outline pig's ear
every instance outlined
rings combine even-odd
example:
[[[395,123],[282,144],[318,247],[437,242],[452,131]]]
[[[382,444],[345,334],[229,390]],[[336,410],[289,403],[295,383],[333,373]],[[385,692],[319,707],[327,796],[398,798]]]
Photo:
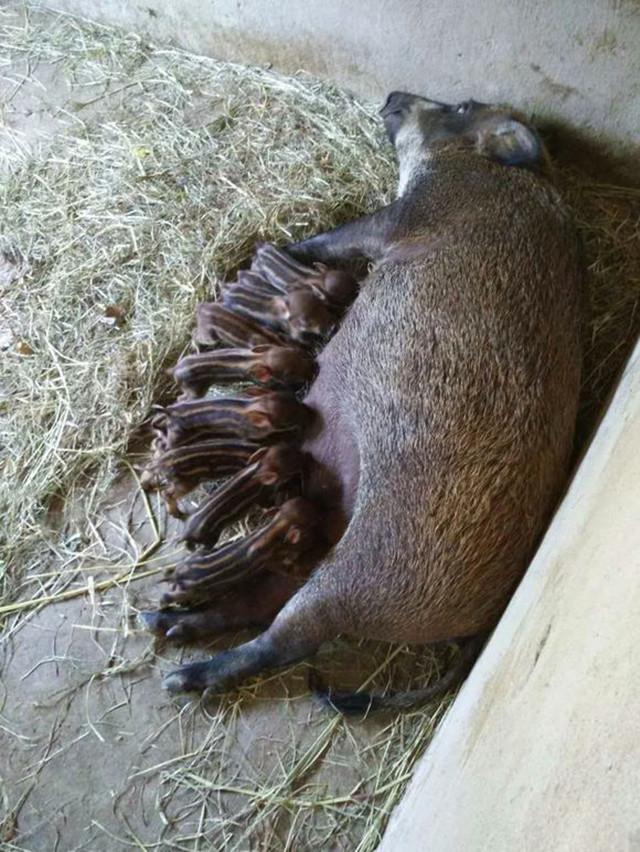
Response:
[[[506,166],[527,167],[538,165],[543,158],[543,146],[537,133],[530,127],[514,119],[508,118],[482,129],[478,135],[478,150],[483,155]]]

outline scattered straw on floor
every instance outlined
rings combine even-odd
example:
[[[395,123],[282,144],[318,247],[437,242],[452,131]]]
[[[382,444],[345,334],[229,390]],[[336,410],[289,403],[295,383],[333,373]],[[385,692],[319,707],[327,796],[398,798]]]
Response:
[[[6,61],[62,69],[78,97],[67,117],[70,127],[44,152],[31,157],[18,136],[5,152],[0,190],[0,400],[3,466],[0,488],[0,617],[14,620],[31,607],[86,592],[93,595],[119,582],[120,551],[105,545],[101,526],[103,497],[117,477],[151,405],[169,390],[165,370],[188,344],[196,302],[212,296],[218,283],[249,255],[256,240],[287,241],[373,209],[390,196],[394,170],[373,104],[365,104],[326,84],[198,58],[113,30],[33,13],[20,25],[0,11],[0,41]],[[158,776],[158,808],[168,816],[163,837],[179,849],[195,849],[204,837],[217,848],[374,848],[390,811],[446,704],[378,724],[360,739],[342,719],[325,718],[312,742],[299,752],[295,728],[266,776],[261,766],[251,778],[237,779],[226,757],[226,741],[254,687],[213,715],[205,739],[185,734],[181,758],[146,768]],[[593,306],[583,401],[583,435],[593,422],[640,327],[639,193],[564,172],[561,177],[583,229],[590,268]],[[383,684],[416,685],[431,675],[434,662],[427,656],[381,646],[375,651]],[[310,772],[324,762],[331,772],[339,779],[327,796],[307,781]],[[145,575],[156,570],[150,550],[128,564]],[[358,779],[349,787],[339,787],[346,753]],[[110,570],[94,583],[96,559]]]

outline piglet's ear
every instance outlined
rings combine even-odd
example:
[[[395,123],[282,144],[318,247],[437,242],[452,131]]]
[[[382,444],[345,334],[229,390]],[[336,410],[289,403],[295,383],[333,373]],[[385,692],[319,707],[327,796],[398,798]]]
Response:
[[[265,413],[258,411],[253,411],[249,410],[246,415],[247,419],[258,429],[263,429],[271,428],[272,426],[271,418]]]
[[[514,119],[506,119],[484,130],[479,134],[478,147],[481,154],[504,165],[525,167],[535,165],[540,162],[543,156],[543,149],[542,144],[536,132],[526,125]]]

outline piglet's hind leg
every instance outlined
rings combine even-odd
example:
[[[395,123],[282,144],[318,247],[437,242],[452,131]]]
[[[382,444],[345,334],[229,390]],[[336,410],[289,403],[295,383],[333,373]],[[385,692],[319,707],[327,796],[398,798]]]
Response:
[[[173,642],[192,642],[220,635],[228,631],[268,625],[300,586],[301,580],[293,575],[269,573],[242,588],[222,598],[218,604],[199,608],[178,608],[141,611],[138,617],[141,626],[148,631]]]

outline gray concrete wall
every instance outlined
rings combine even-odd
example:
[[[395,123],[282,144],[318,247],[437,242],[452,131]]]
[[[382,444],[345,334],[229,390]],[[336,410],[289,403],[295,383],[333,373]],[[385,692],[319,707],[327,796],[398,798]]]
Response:
[[[380,98],[391,89],[404,88],[445,100],[472,98],[488,101],[508,101],[547,120],[559,121],[579,129],[581,155],[588,151],[587,162],[593,162],[592,142],[605,143],[606,151],[620,159],[628,177],[634,178],[640,169],[637,145],[640,132],[640,2],[636,0],[521,0],[511,3],[500,0],[302,0],[53,0],[49,5],[96,20],[116,24],[217,58],[268,64],[288,73],[301,69],[335,81],[360,94]]]

